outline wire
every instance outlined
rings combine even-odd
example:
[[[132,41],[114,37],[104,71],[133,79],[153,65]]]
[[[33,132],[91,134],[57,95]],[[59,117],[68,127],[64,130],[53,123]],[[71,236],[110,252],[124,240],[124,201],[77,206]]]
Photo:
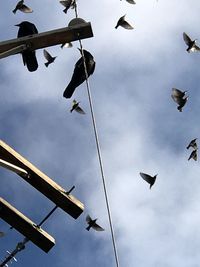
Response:
[[[99,161],[100,169],[102,180],[105,198],[108,215],[110,228],[111,232],[112,241],[114,252],[115,259],[116,263],[116,266],[119,267],[119,260],[118,256],[116,243],[115,238],[114,230],[113,226],[111,213],[108,196],[104,171],[102,158],[101,153],[100,145],[99,141],[98,134],[95,117],[93,106],[92,98],[91,93],[88,77],[88,75],[86,63],[83,51],[83,48],[81,40],[79,38],[80,47],[83,60],[85,73],[86,79],[86,84],[89,102],[92,120],[96,144],[98,157]],[[76,18],[78,18],[78,14],[76,0],[75,1],[75,10]]]

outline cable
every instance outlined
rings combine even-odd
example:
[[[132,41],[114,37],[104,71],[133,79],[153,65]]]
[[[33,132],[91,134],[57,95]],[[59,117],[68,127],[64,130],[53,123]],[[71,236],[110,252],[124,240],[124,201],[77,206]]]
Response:
[[[114,230],[113,226],[111,213],[109,203],[107,190],[105,177],[102,159],[100,145],[99,141],[97,128],[95,118],[92,100],[89,82],[88,78],[88,74],[87,70],[86,63],[83,51],[83,48],[81,40],[79,40],[81,51],[82,56],[84,65],[85,74],[86,78],[86,84],[89,102],[92,120],[92,124],[93,124],[95,138],[97,150],[98,157],[99,161],[100,169],[102,180],[105,198],[108,215],[111,233],[112,241],[114,252],[115,259],[116,263],[116,266],[119,267],[119,261],[118,256],[116,243],[115,239]],[[78,18],[78,14],[76,0],[75,1],[75,10],[76,18]]]

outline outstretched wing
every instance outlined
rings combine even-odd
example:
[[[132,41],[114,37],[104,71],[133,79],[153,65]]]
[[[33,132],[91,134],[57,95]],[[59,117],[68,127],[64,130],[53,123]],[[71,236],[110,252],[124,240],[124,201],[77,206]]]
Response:
[[[104,231],[104,229],[96,223],[91,227],[95,230],[98,231]]]
[[[183,33],[183,38],[186,44],[189,45],[192,41],[190,37],[184,32]]]

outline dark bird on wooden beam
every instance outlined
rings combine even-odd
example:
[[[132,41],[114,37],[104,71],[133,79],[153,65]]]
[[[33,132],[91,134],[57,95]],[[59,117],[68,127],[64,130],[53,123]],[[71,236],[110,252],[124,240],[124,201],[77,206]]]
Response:
[[[171,96],[172,98],[178,105],[177,109],[181,112],[182,112],[182,109],[185,105],[189,97],[187,95],[186,97],[186,92],[188,91],[182,91],[178,89],[174,88],[172,88],[172,92]]]
[[[18,2],[15,8],[12,12],[15,14],[17,11],[17,10],[21,10],[19,11],[26,13],[31,13],[34,11],[32,9],[24,4],[24,0],[22,0]]]
[[[43,51],[44,56],[47,61],[48,62],[44,63],[47,68],[49,65],[49,64],[53,63],[56,58],[56,56],[54,57],[51,56],[49,52],[45,49]]]
[[[90,52],[86,51],[88,50],[83,50],[83,55],[84,55],[84,59],[83,59],[83,56],[77,61],[75,65],[74,71],[70,82],[66,88],[63,94],[63,97],[68,98],[70,98],[73,94],[76,88],[86,80],[86,76],[88,77],[87,78],[91,75],[92,75],[95,69],[95,62],[93,57]],[[87,75],[86,75],[85,70],[85,65],[86,64]],[[85,64],[84,65],[84,60],[85,58]],[[81,52],[81,49],[78,50]]]
[[[183,36],[183,38],[187,46],[188,46],[186,50],[188,53],[193,52],[200,51],[200,47],[196,45],[196,43],[197,39],[192,40],[184,31]]]
[[[34,49],[33,51],[28,48],[24,51],[22,53],[23,62],[27,67],[30,72],[36,71],[38,67],[38,61],[37,63],[36,53]],[[37,34],[38,34],[38,31],[35,25],[34,24],[27,21],[24,21],[19,24],[16,25],[14,25],[19,27],[17,38],[18,36],[18,38],[30,35]]]
[[[81,114],[85,114],[84,110],[79,106],[79,103],[81,102],[78,102],[74,99],[72,103],[72,107],[70,111],[71,112],[74,110],[77,112]]]
[[[66,8],[62,11],[65,13],[67,13],[67,12],[70,7],[73,8],[75,7],[75,0],[63,0],[65,1],[60,1],[60,3]]]
[[[156,181],[157,173],[155,176],[151,176],[148,174],[147,174],[140,172],[140,176],[148,183],[150,184],[150,190],[151,188],[155,182]]]
[[[188,159],[188,161],[191,159],[195,159],[193,160],[197,161],[197,149],[196,149],[192,151]]]
[[[104,229],[96,223],[97,219],[92,220],[92,218],[88,215],[87,214],[86,221],[88,223],[88,227],[85,229],[89,231],[90,229],[91,228],[92,228],[97,231],[104,231]]]
[[[196,143],[197,138],[196,138],[192,140],[191,140],[187,147],[188,150],[190,147],[191,147],[195,149],[197,149],[197,141]]]
[[[134,28],[133,27],[133,26],[130,25],[125,19],[125,17],[126,15],[122,16],[118,21],[116,27],[115,25],[115,29],[116,29],[120,26],[124,28],[129,30]]]

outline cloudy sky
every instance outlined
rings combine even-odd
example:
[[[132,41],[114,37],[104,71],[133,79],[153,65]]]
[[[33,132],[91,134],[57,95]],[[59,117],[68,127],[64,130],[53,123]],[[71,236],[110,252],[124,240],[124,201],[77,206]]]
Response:
[[[200,43],[199,16],[200,4],[199,0],[136,0],[136,5],[132,5],[124,0],[77,1],[79,17],[92,24],[94,37],[83,40],[83,47],[92,53],[96,62],[95,72],[90,78],[90,85],[99,137],[119,260],[121,267],[195,267],[199,266],[200,258],[199,254],[200,238],[199,226],[200,222],[199,210],[200,194],[199,160],[188,160],[191,151],[185,148],[191,140],[200,137],[199,111],[200,103],[200,84],[199,71],[200,53],[187,53],[182,34],[186,32],[192,39],[198,38]],[[37,51],[39,67],[37,71],[30,73],[23,65],[21,55],[11,56],[0,60],[0,82],[1,86],[0,109],[0,138],[67,190],[76,185],[73,194],[86,206],[83,213],[76,221],[59,208],[42,228],[56,239],[56,244],[47,254],[30,242],[26,245],[26,249],[18,254],[16,266],[83,267],[89,266],[112,267],[116,266],[115,262],[107,213],[86,87],[85,83],[77,88],[72,98],[67,100],[62,97],[63,92],[70,80],[75,63],[80,57],[78,42],[74,42],[72,48],[62,49],[58,46],[46,48],[53,56],[57,56],[55,63],[46,68],[42,49]],[[26,20],[35,24],[39,32],[65,27],[75,16],[74,10],[69,9],[67,16],[58,0],[25,1],[35,11],[31,14],[11,13],[17,3],[13,0],[0,0],[0,41],[16,38],[18,29],[14,25]],[[55,205],[18,176],[1,168],[0,195],[35,222],[40,222]],[[0,241],[0,260],[6,256],[6,250],[12,251],[18,242],[23,240],[23,236],[14,230],[9,230],[9,225],[0,220],[0,230],[7,233]],[[177,111],[177,106],[170,96],[172,87],[188,91],[189,99],[182,112]],[[105,232],[86,231],[85,217],[88,213],[93,218],[97,218],[100,225],[105,228]],[[117,20],[125,14],[127,21],[134,26],[134,30],[115,29]],[[153,175],[158,174],[155,185],[149,191],[149,185],[140,177],[139,172],[143,172]],[[86,114],[70,113],[71,103],[74,98],[79,101]]]

